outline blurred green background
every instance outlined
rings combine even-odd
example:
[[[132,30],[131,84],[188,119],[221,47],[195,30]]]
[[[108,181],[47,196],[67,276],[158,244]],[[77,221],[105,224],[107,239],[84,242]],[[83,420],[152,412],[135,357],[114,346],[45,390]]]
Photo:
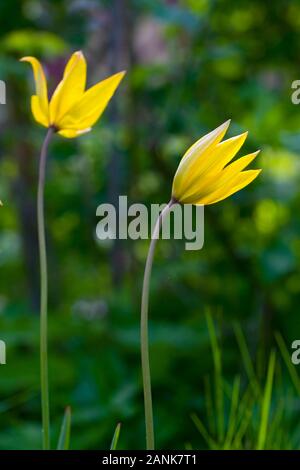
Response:
[[[82,48],[88,62],[89,85],[123,68],[129,72],[94,131],[73,141],[57,137],[51,145],[46,190],[46,211],[49,260],[49,331],[50,391],[53,447],[57,439],[65,405],[72,406],[72,449],[108,449],[117,422],[123,422],[118,448],[144,448],[143,406],[139,348],[139,307],[143,272],[148,241],[99,242],[95,235],[97,206],[103,202],[115,202],[120,194],[127,194],[130,202],[168,202],[173,176],[182,155],[195,140],[231,117],[229,136],[249,130],[243,153],[261,149],[256,166],[264,169],[258,179],[242,192],[205,210],[205,245],[201,251],[185,251],[183,241],[161,241],[158,246],[151,285],[151,360],[157,443],[158,448],[256,448],[258,433],[267,448],[300,448],[300,384],[297,372],[289,360],[291,342],[300,337],[299,309],[300,287],[300,170],[300,109],[291,102],[291,83],[300,77],[300,5],[298,1],[224,0],[48,0],[13,0],[0,2],[0,77],[7,84],[7,105],[0,105],[0,198],[4,203],[0,215],[0,337],[7,343],[7,365],[0,367],[0,449],[32,449],[41,447],[39,376],[39,279],[35,209],[38,157],[45,130],[34,122],[30,110],[30,97],[34,87],[30,67],[17,61],[23,55],[34,55],[44,63],[52,89],[57,83],[69,54]],[[275,363],[268,362],[272,348],[276,353]]]

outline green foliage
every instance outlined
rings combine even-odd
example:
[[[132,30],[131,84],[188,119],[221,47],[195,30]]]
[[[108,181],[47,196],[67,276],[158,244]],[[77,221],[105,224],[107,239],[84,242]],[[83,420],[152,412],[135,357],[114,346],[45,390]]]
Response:
[[[191,418],[205,443],[209,449],[239,450],[252,449],[265,450],[286,449],[299,448],[299,429],[298,425],[296,435],[290,428],[293,410],[283,404],[291,403],[291,393],[290,384],[288,384],[288,393],[285,389],[287,384],[286,368],[282,369],[282,363],[276,357],[275,350],[271,351],[267,365],[265,379],[261,380],[256,372],[262,366],[258,363],[253,365],[246,339],[239,324],[235,322],[233,326],[238,346],[244,362],[244,370],[233,378],[230,384],[222,372],[222,357],[224,352],[219,344],[220,330],[216,328],[211,313],[207,313],[207,324],[210,335],[211,348],[214,359],[213,381],[207,376],[205,383],[206,392],[205,397],[205,403],[207,426],[196,413],[191,414]],[[284,365],[286,365],[294,386],[300,378],[290,360],[286,363],[287,355],[287,349],[282,339],[277,333],[276,335]],[[285,378],[285,383],[282,382],[282,374]]]
[[[300,171],[300,107],[291,103],[291,83],[299,77],[299,2],[248,0],[233,2],[228,0],[122,1],[12,0],[0,3],[0,76],[7,84],[7,106],[0,105],[0,198],[4,204],[0,211],[0,338],[7,343],[7,364],[1,367],[0,390],[0,449],[41,448],[39,360],[38,273],[35,210],[38,154],[45,129],[34,124],[29,107],[33,87],[31,71],[18,61],[21,55],[39,55],[49,76],[50,92],[59,80],[68,52],[82,48],[89,62],[89,85],[117,70],[127,68],[127,77],[94,131],[75,140],[54,139],[48,162],[46,192],[47,235],[49,250],[49,337],[51,433],[53,448],[61,430],[62,412],[68,404],[72,409],[71,449],[109,448],[115,423],[123,422],[117,449],[144,448],[144,430],[139,348],[139,307],[142,277],[148,242],[143,240],[102,243],[95,238],[96,206],[127,193],[130,202],[168,202],[173,174],[184,151],[200,136],[232,117],[229,136],[249,130],[243,153],[261,149],[258,164],[263,170],[258,180],[239,194],[205,210],[205,246],[200,252],[185,252],[182,241],[159,242],[151,285],[150,310],[150,336],[154,413],[159,448],[173,448],[299,448],[299,379],[297,370],[290,362],[290,343],[299,337],[300,251],[299,235]],[[214,318],[208,315],[206,324],[206,312],[218,312]]]
[[[117,448],[119,438],[120,434],[121,427],[121,423],[118,423],[115,430],[113,438],[111,443],[110,450],[116,450]]]
[[[57,450],[69,450],[70,444],[71,424],[71,411],[70,407],[67,407],[65,411],[63,420],[59,437],[57,448]]]

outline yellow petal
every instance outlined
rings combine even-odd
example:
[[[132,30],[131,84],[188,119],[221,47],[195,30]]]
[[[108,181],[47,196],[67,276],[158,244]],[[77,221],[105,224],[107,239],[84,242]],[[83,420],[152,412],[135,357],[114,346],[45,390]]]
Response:
[[[69,112],[61,122],[61,127],[72,128],[77,128],[82,129],[92,127],[99,118],[103,112],[125,74],[124,70],[100,82],[87,90],[79,101]]]
[[[188,149],[181,160],[173,180],[172,194],[176,199],[180,200],[188,189],[192,176],[196,170],[197,166],[202,165],[208,155],[211,154],[216,145],[222,140],[230,124],[230,119],[213,131],[201,138]]]
[[[86,133],[90,131],[91,129],[92,128],[89,128],[81,130],[71,129],[62,129],[58,131],[58,134],[66,138],[74,138]]]
[[[246,132],[242,134],[231,138],[217,144],[207,156],[206,153],[204,158],[200,157],[197,162],[197,167],[195,164],[193,168],[188,168],[186,175],[186,184],[187,188],[184,194],[184,199],[187,200],[191,196],[200,190],[200,186],[202,190],[213,181],[217,181],[217,175],[225,166],[230,161],[231,161],[242,146],[249,132]]]
[[[226,191],[227,189],[232,187],[235,177],[255,159],[259,152],[258,151],[242,157],[226,167],[223,170],[213,173],[202,180],[200,179],[198,186],[197,185],[193,185],[194,191],[193,193],[185,194],[183,200],[180,202],[189,203],[194,203],[195,200],[203,199],[210,196],[220,189]]]
[[[248,166],[254,159],[258,155],[259,151],[258,151],[251,154],[244,156],[225,168],[221,173],[218,178],[201,192],[201,198],[207,200],[207,197],[209,200],[213,199],[218,198],[220,194],[226,193],[235,187],[237,181],[242,173],[242,170]]]
[[[209,197],[202,199],[201,205],[203,204],[207,205],[215,203],[225,199],[231,195],[237,192],[242,189],[249,184],[258,176],[262,169],[257,169],[255,170],[250,170],[244,171],[238,174],[235,178],[231,185],[230,189],[226,189],[222,188],[216,192],[210,195]],[[200,203],[195,203],[198,204]]]
[[[188,159],[192,158],[196,158],[207,148],[214,144],[217,145],[221,141],[229,127],[231,121],[230,119],[225,122],[212,131],[201,138],[192,145],[186,152],[182,158],[181,163]]]
[[[35,81],[36,93],[36,97],[34,100],[34,105],[32,102],[32,110],[35,118],[38,122],[42,123],[48,127],[49,123],[49,112],[48,95],[47,84],[43,68],[39,61],[36,58],[27,56],[29,57],[24,57],[19,61],[30,63],[32,67]],[[36,119],[36,115],[38,115],[38,119]]]
[[[235,175],[240,172],[250,164],[257,156],[259,154],[260,150],[257,151],[252,153],[244,156],[238,159],[229,165],[225,167],[222,171],[222,178],[221,176],[222,184],[224,180],[228,180],[233,175]]]
[[[244,143],[247,137],[248,132],[244,133],[221,142],[217,145],[214,151],[213,155],[206,163],[206,173],[213,169],[217,169],[220,170],[226,166],[234,157],[240,149]]]
[[[71,57],[66,65],[62,81],[59,84],[54,92],[50,102],[50,123],[59,128],[61,127],[60,122],[65,115],[83,95],[86,82],[86,62],[83,53],[80,51],[76,51]]]
[[[46,127],[49,127],[49,121],[48,116],[45,115],[41,109],[40,100],[37,95],[35,95],[31,97],[31,109],[35,120],[40,124]]]

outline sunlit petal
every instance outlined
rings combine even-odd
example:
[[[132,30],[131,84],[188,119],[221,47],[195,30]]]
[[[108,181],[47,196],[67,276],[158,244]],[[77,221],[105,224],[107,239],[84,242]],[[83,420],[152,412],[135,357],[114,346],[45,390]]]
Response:
[[[215,147],[223,138],[230,124],[230,119],[216,129],[200,139],[188,149],[181,160],[174,178],[172,192],[180,198],[180,195],[184,193],[188,189],[192,176],[198,167],[211,153]]]
[[[63,78],[54,92],[50,102],[50,116],[51,124],[54,124],[57,128],[61,128],[60,121],[83,95],[86,82],[86,62],[84,56],[81,51],[77,51],[72,55],[65,68]]]
[[[204,204],[209,205],[220,201],[228,197],[242,189],[253,181],[260,173],[262,169],[258,169],[254,170],[250,170],[244,171],[238,174],[232,182],[230,187],[220,189],[206,198],[204,198],[200,204]]]
[[[85,129],[80,130],[74,129],[62,129],[58,131],[58,134],[64,137],[69,138],[74,138],[86,133],[88,133],[91,129],[92,128],[87,128]]]
[[[43,112],[40,104],[40,100],[37,95],[33,95],[31,98],[31,108],[34,119],[40,124],[48,128],[49,124],[48,116],[46,116]]]
[[[36,90],[36,94],[31,104],[32,106],[32,111],[35,117],[36,112],[38,119],[34,118],[39,122],[46,126],[50,125],[49,124],[49,114],[48,95],[47,84],[43,68],[39,61],[36,58],[27,56],[29,57],[24,57],[19,61],[30,63],[32,67],[34,76]]]
[[[39,62],[34,57],[25,57],[20,60],[30,62],[33,68],[37,92],[32,98],[31,105],[33,116],[37,122],[47,127],[53,127],[57,133],[67,138],[73,138],[90,131],[92,127],[99,118],[103,112],[123,77],[126,72],[120,72],[102,81],[85,91],[86,79],[86,61],[81,51],[77,51],[72,55],[67,64],[64,71],[63,78],[55,90],[49,103],[48,104],[47,85],[43,70]]]
[[[125,72],[120,72],[98,83],[86,91],[82,97],[69,112],[61,122],[61,127],[78,127],[82,129],[92,127],[99,118],[103,112],[125,74]]]
[[[255,158],[259,152],[255,152],[240,158],[229,164],[244,143],[247,136],[247,132],[221,142],[221,140],[227,130],[229,122],[227,122],[208,135],[201,139],[188,150],[181,161],[174,178],[172,191],[172,195],[174,199],[184,204],[209,204],[225,198],[242,188],[244,183],[251,182],[251,177],[255,178],[259,172],[258,170],[243,171]]]
[[[233,183],[232,182],[239,173],[245,168],[255,159],[259,152],[259,151],[250,154],[242,157],[226,167],[220,172],[212,175],[203,180],[199,186],[198,190],[194,185],[195,190],[193,194],[185,196],[185,202],[191,202],[195,199],[204,198],[218,190],[224,188],[231,187]]]
[[[202,191],[209,185],[213,184],[217,179],[218,173],[224,168],[227,163],[231,161],[242,146],[248,134],[246,131],[245,133],[231,138],[224,141],[215,146],[208,156],[207,154],[204,158],[198,159],[198,166],[193,169],[188,168],[186,182],[188,188],[185,192],[185,200],[187,200],[202,189]]]

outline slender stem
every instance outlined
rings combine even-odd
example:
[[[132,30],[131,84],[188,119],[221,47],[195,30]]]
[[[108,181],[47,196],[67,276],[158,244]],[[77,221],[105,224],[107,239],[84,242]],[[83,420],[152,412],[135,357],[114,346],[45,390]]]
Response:
[[[54,132],[54,128],[49,128],[43,143],[40,156],[37,204],[38,241],[39,245],[40,271],[40,363],[41,385],[42,426],[43,446],[44,450],[50,449],[50,424],[49,401],[48,376],[48,364],[47,341],[47,305],[48,301],[47,260],[45,233],[44,206],[44,194],[47,152],[49,143]]]
[[[142,293],[141,312],[141,329],[140,333],[141,337],[141,350],[142,372],[144,396],[145,421],[146,429],[146,440],[147,450],[154,450],[155,446],[154,439],[153,410],[152,405],[151,378],[150,370],[149,355],[148,323],[149,290],[152,267],[156,243],[159,237],[159,232],[164,218],[170,210],[170,208],[175,202],[172,198],[170,201],[160,214],[156,222],[153,232],[150,244],[145,267]]]

